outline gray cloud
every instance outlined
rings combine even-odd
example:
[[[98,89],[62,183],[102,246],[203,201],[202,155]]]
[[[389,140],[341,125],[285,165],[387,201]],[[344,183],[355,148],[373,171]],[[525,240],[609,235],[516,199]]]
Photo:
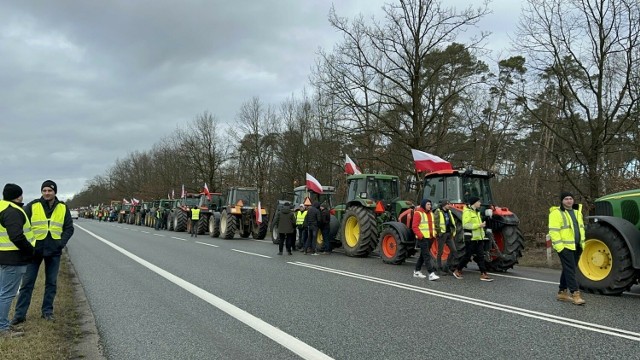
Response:
[[[187,1],[150,0],[142,1],[0,1],[0,110],[1,163],[3,167],[0,183],[15,182],[25,188],[25,201],[38,197],[41,181],[51,178],[58,183],[62,199],[80,191],[88,180],[105,172],[117,160],[136,150],[148,150],[157,141],[207,109],[222,121],[231,124],[241,104],[256,95],[268,103],[276,103],[306,87],[318,47],[330,48],[340,37],[326,22],[331,3],[323,0]],[[352,17],[359,13],[379,16],[383,0],[342,0],[335,5],[339,15]],[[461,6],[474,1],[464,0]],[[509,25],[513,28],[513,14]]]

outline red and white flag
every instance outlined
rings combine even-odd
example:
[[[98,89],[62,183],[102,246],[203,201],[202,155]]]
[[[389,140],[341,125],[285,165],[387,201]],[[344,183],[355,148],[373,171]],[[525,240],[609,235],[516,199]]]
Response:
[[[132,198],[131,201],[132,205],[138,205],[140,201],[135,198]]]
[[[345,165],[345,173],[351,175],[356,175],[361,174],[361,170],[360,169],[347,154],[346,156]]]
[[[263,220],[262,218],[262,214],[261,203],[259,200],[257,207],[256,216],[256,222],[257,224],[261,224]]]
[[[130,205],[130,202],[124,198],[123,199],[123,204],[126,205]]]
[[[415,167],[416,171],[421,172],[431,172],[441,170],[453,170],[451,163],[448,162],[437,156],[424,152],[418,150],[412,149],[412,153]]]
[[[316,179],[311,175],[308,173],[306,173],[306,185],[308,189],[309,190],[313,191],[319,194],[323,194],[322,186],[317,179]]]
[[[175,192],[173,188],[171,192],[171,197],[169,198],[174,199],[175,199]]]
[[[205,181],[204,186],[204,187],[203,191],[205,195],[206,195],[209,200],[211,200],[211,197],[210,192],[206,183]]]
[[[184,184],[182,184],[181,191],[181,198],[185,198],[186,196],[185,187],[184,189]]]

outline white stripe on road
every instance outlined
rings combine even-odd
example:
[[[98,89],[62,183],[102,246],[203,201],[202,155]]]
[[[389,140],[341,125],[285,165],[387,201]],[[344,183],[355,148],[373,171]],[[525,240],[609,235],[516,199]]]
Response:
[[[187,291],[198,297],[259,332],[304,359],[332,359],[332,358],[309,345],[243,310],[195,285],[190,283],[155,265],[116,245],[109,241],[78,225],[74,225],[77,227],[138,263]]]
[[[145,231],[140,231],[143,233],[149,234],[151,232]]]
[[[421,293],[456,301],[527,317],[541,320],[562,325],[568,326],[618,337],[640,342],[640,333],[630,331],[596,324],[540,312],[516,307],[483,300],[445,292],[412,285],[379,278],[325,267],[301,262],[288,262],[289,264],[358,279]]]
[[[260,254],[244,251],[235,249],[230,249],[233,251],[235,251],[241,253],[257,256],[267,258],[273,258],[270,256],[268,256]]]
[[[170,238],[179,240],[184,241],[186,242],[188,240],[181,238],[177,237],[173,237],[173,236]]]
[[[217,245],[206,243],[201,242],[197,241],[195,243],[209,246],[217,248],[220,246]]]
[[[152,234],[152,235],[160,237],[165,237],[165,235],[159,234]]]
[[[257,242],[272,243],[272,241],[266,240],[253,240]]]

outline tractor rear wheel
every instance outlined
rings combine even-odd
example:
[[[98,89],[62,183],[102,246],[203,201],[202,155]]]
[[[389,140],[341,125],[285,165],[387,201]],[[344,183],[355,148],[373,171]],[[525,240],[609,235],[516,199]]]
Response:
[[[223,210],[220,221],[220,233],[224,239],[233,239],[236,231],[236,219],[234,215],[227,212],[227,210]]]
[[[506,271],[518,263],[518,259],[522,256],[522,251],[524,247],[524,237],[516,225],[506,225],[498,232],[493,233],[495,243],[498,248],[499,252],[490,250],[491,260],[487,262],[487,268],[490,270],[502,272]]]
[[[253,239],[263,240],[266,236],[269,227],[267,222],[263,222],[259,224],[255,223],[252,224],[252,228],[251,235]]]
[[[372,209],[359,206],[352,206],[345,212],[341,228],[341,236],[343,248],[347,256],[358,257],[365,257],[369,255],[375,247],[378,236],[378,230],[375,215]]]
[[[577,279],[580,287],[589,292],[610,295],[618,295],[629,289],[634,283],[637,275],[631,261],[631,253],[624,240],[618,233],[608,226],[595,223],[589,225],[586,230],[585,245],[578,263]]]
[[[407,246],[400,241],[400,237],[397,231],[390,227],[388,227],[382,231],[380,235],[380,256],[384,263],[396,265],[402,264],[408,256],[408,251]]]
[[[208,226],[209,218],[205,216],[204,216],[202,217],[201,217],[197,224],[197,233],[198,235],[202,235],[205,234],[208,229]]]
[[[183,232],[187,230],[187,216],[185,212],[181,211],[177,211],[174,215],[173,229],[177,232]]]
[[[209,232],[210,237],[212,237],[216,238],[220,236],[220,222],[215,213],[213,214],[212,214],[209,220],[208,226]]]

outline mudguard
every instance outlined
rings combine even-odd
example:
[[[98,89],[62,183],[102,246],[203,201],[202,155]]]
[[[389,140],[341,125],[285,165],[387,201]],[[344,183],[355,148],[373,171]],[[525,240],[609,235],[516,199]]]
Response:
[[[391,227],[397,231],[399,235],[400,239],[400,243],[411,244],[415,243],[415,236],[413,233],[413,231],[404,224],[400,222],[394,221],[390,221],[392,222],[387,222],[383,223],[383,226]]]
[[[640,269],[640,231],[633,224],[626,220],[621,218],[610,216],[589,216],[587,218],[589,223],[604,223],[617,232],[624,240],[630,251],[632,266],[636,269]],[[590,224],[586,224],[587,228]]]

